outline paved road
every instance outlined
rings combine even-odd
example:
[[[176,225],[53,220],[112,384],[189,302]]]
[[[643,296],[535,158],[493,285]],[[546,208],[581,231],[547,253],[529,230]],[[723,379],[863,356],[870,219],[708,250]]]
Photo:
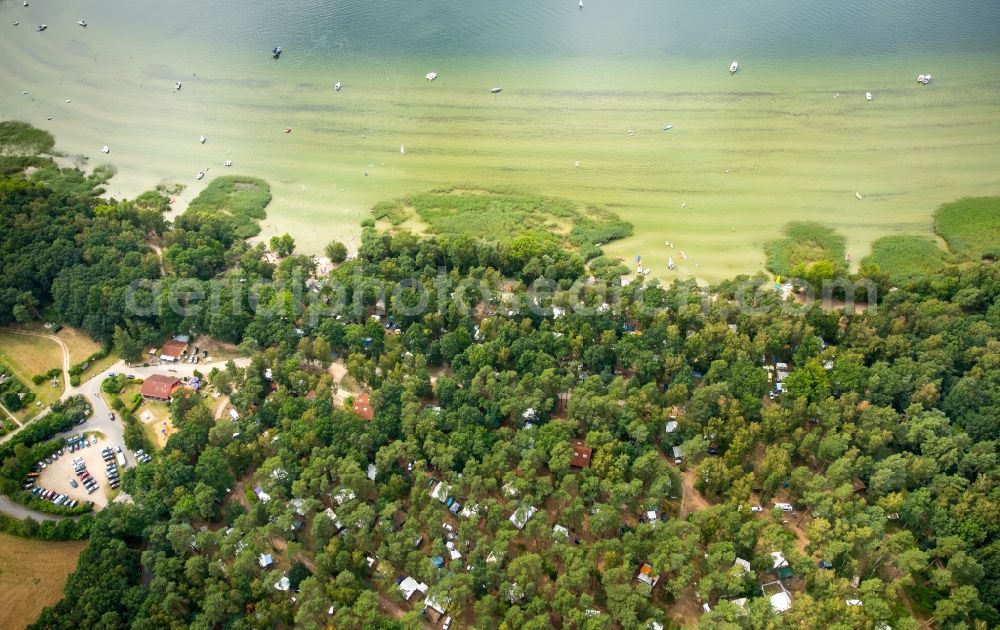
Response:
[[[101,385],[109,374],[122,372],[143,379],[154,374],[170,374],[178,377],[191,376],[196,370],[207,374],[214,366],[224,370],[226,361],[219,361],[211,363],[190,364],[186,363],[155,365],[147,367],[129,366],[123,361],[118,361],[104,371],[95,375],[77,387],[69,387],[69,373],[70,361],[68,349],[62,340],[53,335],[30,332],[17,331],[18,333],[52,340],[59,344],[63,351],[65,388],[61,400],[78,394],[84,396],[92,406],[94,413],[82,424],[56,436],[66,437],[80,433],[96,431],[100,432],[117,445],[121,445],[128,466],[137,465],[134,455],[124,447],[124,426],[116,413],[116,421],[109,418],[111,411],[101,391]],[[0,513],[21,518],[28,516],[36,519],[55,520],[59,519],[23,507],[0,495]],[[233,361],[239,367],[246,367],[251,361],[247,358],[239,358]],[[0,438],[0,443],[5,442],[18,433],[23,426]],[[36,418],[46,415],[51,409],[44,409]]]
[[[36,511],[14,502],[9,499],[4,495],[0,495],[0,513],[20,519],[30,518],[36,521],[57,521],[68,517],[57,516]]]

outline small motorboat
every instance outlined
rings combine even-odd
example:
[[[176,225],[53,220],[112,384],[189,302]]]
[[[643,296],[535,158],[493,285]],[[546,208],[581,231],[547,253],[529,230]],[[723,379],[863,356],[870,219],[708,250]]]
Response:
[[[491,93],[496,94],[502,92],[502,87],[498,85],[499,86],[496,86],[491,89]]]
[[[271,52],[272,52],[272,58],[277,59],[279,58],[282,52],[282,51],[281,47],[274,47]]]
[[[872,93],[870,92],[866,92],[865,95],[867,101],[872,101],[873,99]]]
[[[666,124],[662,129],[664,131],[668,131],[672,129],[674,125],[670,124]]]
[[[26,0],[23,1],[23,6],[26,7],[30,6],[29,5],[28,1]]]
[[[182,83],[178,81],[176,81],[175,84],[175,90],[179,90],[178,91],[182,89]]]
[[[926,75],[922,74],[917,77],[917,81],[922,84],[927,85],[931,81],[932,77],[932,76],[928,74]]]
[[[291,133],[292,129],[290,127],[286,127],[284,130],[284,133],[287,134]]]
[[[196,179],[199,180],[200,180],[204,178],[205,174],[203,171],[201,171],[197,174]]]
[[[682,249],[679,253],[680,253],[680,256],[683,260],[687,260],[687,257],[685,253],[684,253]]]
[[[200,144],[204,144],[207,140],[206,136],[202,135],[201,135],[199,139]]]
[[[76,23],[80,26],[83,27],[87,27],[87,22],[84,20],[80,20]]]
[[[584,5],[583,4],[583,0],[579,0],[578,5],[579,9],[582,10]]]
[[[437,77],[438,76],[436,72],[430,72],[425,75],[426,80],[429,81],[434,81]]]
[[[14,27],[19,26],[19,21],[14,21],[13,24]]]
[[[858,192],[856,192],[855,195],[858,200],[860,200],[864,199],[864,195],[862,193]]]
[[[67,104],[72,102],[72,100],[71,99],[67,99],[66,98],[65,103],[67,103]]]
[[[335,91],[340,91],[342,87],[342,85],[340,82],[336,82],[334,86]]]
[[[676,265],[672,257],[673,256],[668,256],[668,260],[667,265],[668,270],[674,270],[676,267]]]
[[[731,74],[735,74],[738,70],[738,62],[734,60],[731,64],[730,68],[730,72]]]
[[[108,154],[110,151],[109,147],[106,145],[105,145],[101,148],[101,152],[105,154]]]
[[[45,24],[40,24],[36,29],[37,32],[42,32],[46,30],[47,29],[47,25]]]
[[[400,154],[402,155],[406,155],[406,153],[405,146],[401,145],[400,150]]]
[[[223,166],[226,167],[231,167],[232,165],[232,161],[230,160],[226,160],[223,162]]]
[[[581,162],[580,161],[576,161],[575,163],[575,167],[578,168],[582,167],[581,166]]]

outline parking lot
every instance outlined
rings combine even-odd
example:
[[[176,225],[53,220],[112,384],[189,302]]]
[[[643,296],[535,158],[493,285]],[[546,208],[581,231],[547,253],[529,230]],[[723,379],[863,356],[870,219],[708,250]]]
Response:
[[[113,451],[118,445],[96,433],[88,432],[84,434],[89,445],[71,452],[69,446],[63,449],[64,454],[43,469],[35,482],[37,486],[63,494],[82,503],[86,501],[94,502],[95,509],[100,509],[107,505],[108,501],[107,493],[109,489],[107,475],[106,464],[102,456],[102,450],[109,446]],[[74,469],[74,462],[77,458],[81,458],[90,474],[98,482],[98,488],[93,494],[89,494]],[[77,488],[72,487],[71,480],[77,482]],[[97,440],[96,445],[92,443],[95,436]]]

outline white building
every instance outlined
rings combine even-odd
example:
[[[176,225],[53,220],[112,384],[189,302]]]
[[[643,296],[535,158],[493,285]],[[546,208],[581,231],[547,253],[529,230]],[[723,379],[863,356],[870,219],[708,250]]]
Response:
[[[416,581],[411,577],[407,576],[399,583],[398,587],[403,596],[406,601],[409,601],[417,592],[426,593],[428,586],[421,582]]]
[[[533,506],[523,507],[525,506],[519,506],[509,518],[510,522],[512,522],[517,529],[522,529],[531,518],[537,513],[537,509]]]

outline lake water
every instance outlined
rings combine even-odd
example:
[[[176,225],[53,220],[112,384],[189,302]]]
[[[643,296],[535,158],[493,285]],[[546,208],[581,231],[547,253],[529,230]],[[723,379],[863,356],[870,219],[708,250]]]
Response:
[[[116,165],[111,193],[130,197],[163,181],[186,183],[180,206],[222,171],[263,176],[275,189],[264,235],[290,231],[303,251],[318,252],[331,237],[354,243],[365,210],[379,200],[446,185],[515,185],[613,209],[637,225],[635,237],[608,247],[611,254],[643,254],[659,276],[690,275],[711,280],[761,268],[761,245],[791,219],[821,220],[844,232],[856,261],[881,234],[929,233],[934,207],[957,196],[1000,193],[1000,4],[994,0],[770,1],[667,2],[662,0],[585,0],[581,11],[574,0],[327,0],[266,1],[32,0],[30,6],[0,0],[0,117],[23,119],[55,133],[59,149]],[[666,272],[664,240],[671,240],[688,253],[677,272]],[[931,86],[916,84],[916,74],[933,73]],[[269,57],[273,45],[285,50],[279,61]],[[734,77],[727,71],[733,59],[741,64]],[[432,84],[423,78],[431,70],[440,75]]]

